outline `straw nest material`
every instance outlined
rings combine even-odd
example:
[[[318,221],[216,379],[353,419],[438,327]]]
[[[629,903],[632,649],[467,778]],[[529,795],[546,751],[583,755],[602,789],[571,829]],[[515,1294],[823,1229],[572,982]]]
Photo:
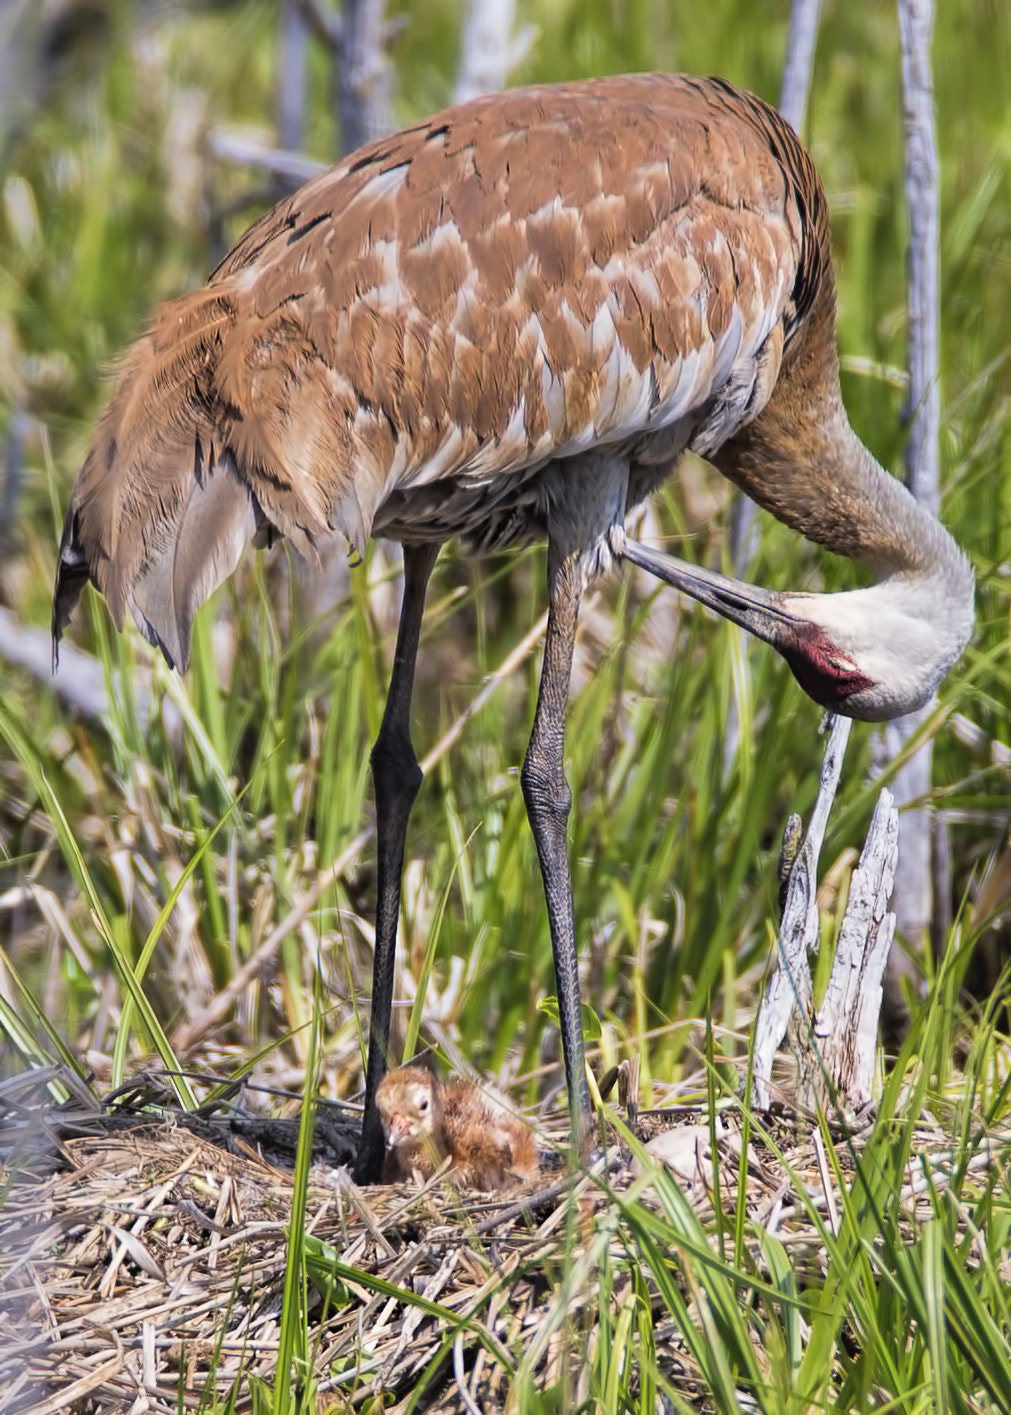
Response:
[[[47,1101],[48,1072],[0,1086],[0,1149],[4,1184],[0,1226],[0,1406],[10,1415],[53,1415],[57,1412],[164,1412],[254,1405],[258,1379],[271,1390],[278,1370],[290,1220],[297,1199],[293,1174],[299,1120],[260,1121],[231,1104],[223,1114],[184,1114],[148,1082],[95,1107],[82,1089],[60,1107]],[[602,1300],[600,1272],[617,1246],[626,1264],[613,1270],[615,1303],[628,1283],[628,1248],[620,1243],[620,1200],[641,1172],[614,1134],[596,1174],[567,1174],[560,1160],[537,1193],[463,1194],[443,1173],[424,1186],[356,1188],[346,1174],[357,1133],[354,1119],[325,1109],[318,1115],[302,1232],[309,1236],[306,1300],[309,1345],[292,1381],[321,1410],[377,1406],[475,1412],[509,1408],[520,1385],[561,1391],[572,1409],[587,1397]],[[711,1217],[715,1174],[724,1207],[734,1204],[739,1173],[747,1172],[747,1212],[817,1272],[821,1245],[812,1210],[833,1225],[838,1208],[830,1164],[816,1129],[782,1115],[774,1145],[752,1132],[744,1166],[733,1111],[714,1130],[696,1110],[638,1116],[640,1136],[661,1135],[684,1198],[704,1222]],[[644,1273],[659,1373],[688,1405],[707,1408],[686,1343]],[[851,1170],[852,1136],[836,1146],[842,1168]],[[918,1194],[913,1183],[905,1197],[914,1213]]]

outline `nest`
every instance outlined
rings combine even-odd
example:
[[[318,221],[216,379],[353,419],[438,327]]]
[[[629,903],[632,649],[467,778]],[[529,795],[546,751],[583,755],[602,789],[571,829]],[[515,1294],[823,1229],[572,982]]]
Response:
[[[97,1107],[82,1093],[60,1108],[48,1103],[37,1075],[0,1088],[0,1155],[4,1162],[5,1195],[0,1217],[0,1390],[7,1415],[53,1415],[57,1412],[176,1412],[235,1401],[236,1411],[252,1407],[258,1381],[272,1389],[285,1345],[281,1322],[292,1213],[300,1214],[292,1171],[299,1120],[263,1121],[232,1106],[226,1114],[183,1113],[143,1084]],[[321,1409],[367,1408],[378,1396],[386,1406],[473,1412],[508,1408],[522,1387],[559,1392],[559,1409],[587,1400],[602,1301],[620,1305],[631,1282],[649,1307],[657,1371],[685,1403],[710,1409],[683,1335],[651,1285],[631,1278],[619,1199],[635,1183],[645,1205],[655,1202],[629,1152],[614,1136],[594,1174],[558,1172],[537,1193],[462,1193],[444,1172],[425,1185],[358,1189],[343,1168],[354,1150],[356,1122],[324,1111],[317,1119],[303,1223],[309,1280],[303,1302],[308,1349],[295,1349],[294,1388]],[[833,1223],[839,1206],[820,1133],[783,1113],[774,1145],[751,1138],[745,1165],[730,1111],[712,1153],[713,1130],[696,1109],[639,1116],[638,1133],[665,1146],[685,1201],[704,1224],[712,1220],[715,1182],[725,1208],[746,1171],[748,1213],[817,1272],[821,1245],[811,1208]],[[837,1146],[840,1165],[852,1169],[852,1135]],[[914,1180],[904,1197],[914,1217],[918,1196]],[[987,1146],[977,1159],[983,1169],[996,1159]],[[924,1148],[944,1137],[925,1129]]]

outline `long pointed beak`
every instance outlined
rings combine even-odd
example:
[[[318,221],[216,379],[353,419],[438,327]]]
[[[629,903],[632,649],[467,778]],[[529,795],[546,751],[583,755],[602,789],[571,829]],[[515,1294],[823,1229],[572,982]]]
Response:
[[[741,582],[687,563],[669,555],[648,548],[624,536],[614,550],[624,559],[656,576],[772,646],[780,648],[802,620],[785,606],[783,595]]]

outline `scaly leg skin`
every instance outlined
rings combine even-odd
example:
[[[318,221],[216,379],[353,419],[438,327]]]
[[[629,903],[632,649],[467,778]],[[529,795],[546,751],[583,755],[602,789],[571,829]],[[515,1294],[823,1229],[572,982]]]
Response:
[[[593,1133],[581,1027],[573,900],[567,853],[567,825],[572,796],[564,773],[565,720],[577,619],[584,577],[578,553],[564,558],[550,545],[548,567],[550,605],[538,699],[529,745],[521,772],[521,782],[530,825],[535,841],[544,885],[555,968],[564,1063],[569,1100],[573,1143],[584,1157],[592,1147]]]
[[[438,544],[404,547],[405,585],[392,672],[381,727],[371,754],[377,820],[377,907],[370,1032],[362,1133],[353,1175],[357,1183],[379,1182],[385,1143],[375,1100],[376,1090],[386,1070],[393,995],[394,973],[402,874],[408,818],[423,778],[410,739],[410,708],[427,585],[440,548]]]

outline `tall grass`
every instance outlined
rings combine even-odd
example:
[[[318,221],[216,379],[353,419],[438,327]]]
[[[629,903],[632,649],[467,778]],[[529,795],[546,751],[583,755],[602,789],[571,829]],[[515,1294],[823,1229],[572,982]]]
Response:
[[[306,622],[284,551],[247,562],[198,619],[189,677],[172,677],[132,632],[120,637],[93,596],[72,636],[103,664],[110,711],[100,723],[69,714],[49,685],[7,666],[0,682],[0,992],[11,1067],[61,1053],[115,1080],[152,1050],[173,1063],[173,1041],[310,892],[314,900],[228,1014],[196,1039],[198,1060],[240,1070],[252,1055],[291,1085],[313,1072],[313,994],[321,994],[325,1040],[317,1080],[336,1096],[359,1085],[374,878],[367,841],[332,881],[321,874],[372,819],[367,747],[376,733],[395,632],[397,586],[384,553],[349,571],[344,593],[318,622]],[[594,1257],[612,1265],[613,1315],[592,1358],[593,1397],[605,1408],[632,1408],[637,1392],[670,1386],[653,1348],[658,1300],[720,1409],[745,1399],[760,1408],[1005,1408],[1007,1315],[1000,1261],[1008,1223],[1002,1190],[968,1190],[967,1160],[982,1133],[1006,1122],[1004,1013],[966,999],[975,930],[956,933],[853,1174],[837,1231],[812,1213],[828,1257],[818,1288],[804,1285],[788,1243],[757,1229],[740,1207],[727,1221],[746,1241],[732,1259],[713,1255],[709,1232],[661,1177],[659,1216],[624,1197]],[[573,884],[596,1066],[638,1052],[648,1100],[675,1085],[704,1096],[700,1057],[707,1018],[715,1075],[743,1067],[751,1018],[774,927],[778,836],[788,812],[808,809],[818,781],[818,715],[774,655],[642,581],[617,576],[586,605],[569,722]],[[104,369],[158,299],[197,281],[256,209],[248,176],[213,165],[183,139],[187,119],[270,125],[274,13],[257,5],[154,16],[116,8],[108,52],[92,52],[51,89],[0,173],[0,429],[24,467],[0,572],[0,599],[25,625],[46,626],[60,513],[99,407]],[[973,0],[940,9],[935,50],[942,171],[943,514],[974,560],[979,583],[977,638],[942,688],[935,743],[936,801],[950,822],[952,902],[975,898],[1006,846],[1011,679],[1007,650],[1011,354],[1004,311],[1010,308],[1011,21],[1004,6]],[[528,652],[428,774],[409,832],[397,1022],[462,1063],[499,1074],[530,1102],[559,1085],[549,933],[517,778],[536,693],[538,653]],[[886,7],[834,6],[824,14],[808,136],[832,203],[845,397],[858,431],[889,465],[901,448],[904,284],[898,67],[894,18]],[[527,7],[540,36],[523,78],[541,79],[640,66],[714,71],[775,97],[787,6],[718,0],[704,7],[589,3]],[[457,720],[544,608],[543,551],[473,565],[449,549],[431,587],[414,716],[419,755]],[[449,99],[457,25],[441,4],[417,0],[394,47],[399,117],[406,120]],[[725,488],[694,465],[658,499],[652,526],[689,559],[720,560]],[[858,725],[826,852],[826,938],[873,803],[874,732]],[[945,1189],[927,1188],[912,1221],[901,1197],[912,1114],[939,1105],[959,1161]],[[751,577],[768,585],[843,587],[853,574],[765,519]],[[320,58],[311,65],[311,145],[325,156],[335,139]],[[726,727],[732,710],[743,729],[728,761]],[[966,1213],[981,1236],[967,1268]],[[536,1396],[520,1360],[515,1379],[534,1405]],[[652,1272],[660,1298],[643,1291],[640,1262]],[[980,732],[952,731],[951,713],[961,713]]]

